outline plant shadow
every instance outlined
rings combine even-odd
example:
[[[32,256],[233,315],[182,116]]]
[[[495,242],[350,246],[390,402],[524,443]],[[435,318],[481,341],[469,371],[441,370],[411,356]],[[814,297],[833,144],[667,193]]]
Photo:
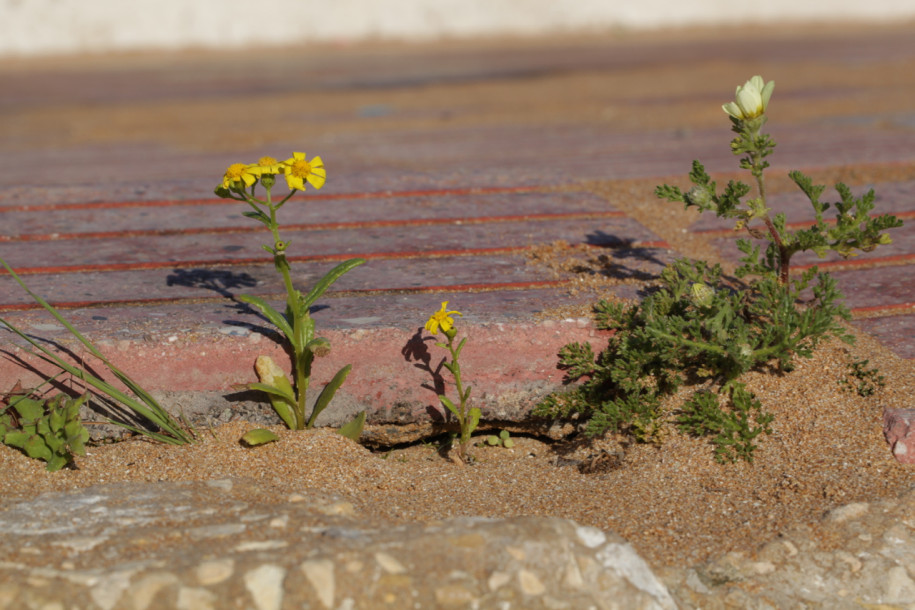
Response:
[[[444,356],[433,369],[432,364],[432,356],[428,348],[427,341],[435,341],[435,337],[424,337],[422,326],[416,332],[405,344],[401,351],[405,361],[413,362],[413,366],[428,373],[432,383],[426,382],[420,386],[433,392],[436,397],[445,393],[445,382],[441,372],[446,360]],[[448,418],[445,412],[430,405],[427,409],[427,413],[434,422],[446,422]]]

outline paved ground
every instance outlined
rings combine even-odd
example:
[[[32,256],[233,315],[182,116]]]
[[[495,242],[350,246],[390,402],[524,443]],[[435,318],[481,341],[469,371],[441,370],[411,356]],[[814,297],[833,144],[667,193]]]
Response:
[[[588,244],[609,257],[618,295],[631,296],[673,256],[699,254],[733,261],[735,251],[721,226],[653,199],[653,186],[670,179],[682,185],[694,157],[725,178],[735,171],[726,116],[719,109],[737,85],[756,72],[777,82],[769,128],[779,145],[772,159],[772,203],[795,221],[807,220],[809,211],[783,178],[787,169],[804,168],[823,181],[844,180],[858,192],[876,188],[879,208],[907,220],[889,247],[848,262],[828,259],[855,314],[855,326],[873,334],[903,358],[915,358],[915,55],[912,26],[850,29],[825,28],[812,35],[789,29],[626,35],[617,38],[302,49],[225,54],[140,55],[12,62],[0,68],[4,83],[0,99],[0,253],[36,291],[58,304],[91,338],[136,356],[136,345],[152,347],[137,371],[174,364],[150,383],[164,388],[225,390],[229,381],[244,381],[262,321],[231,299],[242,292],[279,298],[282,289],[261,246],[269,236],[242,215],[242,205],[212,198],[212,190],[229,163],[302,151],[323,156],[329,174],[326,188],[297,198],[282,210],[297,280],[304,287],[338,260],[361,255],[370,262],[341,280],[315,313],[319,325],[358,343],[359,333],[383,329],[408,339],[444,299],[465,313],[464,321],[485,329],[521,327],[565,339],[590,330],[571,322],[562,333],[536,317],[540,312],[589,302],[593,295],[571,292],[578,280],[529,263],[530,250],[558,240]],[[54,321],[34,309],[8,276],[0,275],[0,311],[5,318],[52,339],[64,336]],[[232,362],[201,364],[197,355],[225,340]],[[19,373],[10,352],[0,368],[3,386]],[[179,375],[193,365],[196,375]]]

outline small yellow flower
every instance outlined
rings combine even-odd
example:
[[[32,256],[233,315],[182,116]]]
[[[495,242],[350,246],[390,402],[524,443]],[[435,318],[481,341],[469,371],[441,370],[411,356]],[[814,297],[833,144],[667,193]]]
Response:
[[[738,120],[748,120],[756,118],[764,114],[775,85],[774,81],[764,82],[761,76],[755,75],[742,86],[736,87],[735,101],[722,105],[723,110],[728,114]]]
[[[226,170],[222,184],[225,189],[241,186],[237,183],[242,182],[245,187],[251,187],[257,180],[257,175],[251,171],[251,166],[240,163],[236,163],[229,166]]]
[[[425,324],[425,328],[433,334],[436,334],[441,326],[442,332],[449,332],[453,327],[454,322],[450,315],[452,314],[463,315],[457,311],[446,311],[448,301],[442,302],[441,309],[433,314]]]
[[[273,157],[266,156],[259,159],[256,163],[249,165],[249,171],[258,175],[269,174],[277,174],[281,173],[283,165]]]
[[[292,189],[304,191],[306,181],[316,189],[320,189],[324,185],[326,178],[326,170],[324,169],[323,162],[319,156],[313,157],[311,161],[307,161],[305,153],[294,152],[292,157],[284,162],[282,170],[285,175],[288,187]]]

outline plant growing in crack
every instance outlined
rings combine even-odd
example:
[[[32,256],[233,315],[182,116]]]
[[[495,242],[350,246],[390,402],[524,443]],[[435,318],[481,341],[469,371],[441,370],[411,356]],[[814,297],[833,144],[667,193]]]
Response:
[[[311,307],[335,281],[347,272],[365,262],[361,257],[347,260],[333,268],[304,295],[293,286],[287,252],[290,242],[281,239],[277,214],[296,192],[305,191],[308,185],[320,190],[326,179],[326,171],[320,157],[316,156],[309,161],[304,153],[295,152],[291,158],[281,162],[271,157],[264,157],[252,164],[237,163],[227,167],[222,183],[214,189],[217,196],[246,203],[251,208],[243,214],[261,223],[270,230],[273,241],[261,247],[273,256],[274,266],[282,278],[286,293],[286,310],[281,314],[261,297],[241,294],[237,299],[254,307],[282,332],[288,341],[292,352],[292,382],[271,357],[262,355],[256,359],[255,368],[260,382],[248,384],[248,388],[266,393],[274,409],[289,429],[300,430],[313,427],[318,416],[328,405],[349,374],[352,365],[342,367],[319,394],[310,413],[306,417],[307,398],[314,360],[331,352],[329,340],[315,335],[315,323],[310,314]],[[278,176],[284,177],[290,192],[276,202],[271,195]],[[358,438],[362,425],[356,430],[348,426],[346,436]],[[264,189],[263,198],[255,196],[258,184]],[[355,421],[365,421],[363,412]]]
[[[797,170],[788,174],[810,201],[816,221],[805,229],[789,231],[784,213],[773,216],[768,206],[764,173],[775,144],[769,135],[761,132],[775,84],[756,75],[736,90],[735,101],[722,105],[736,134],[730,148],[754,179],[755,189],[742,181],[731,181],[721,192],[699,161],[694,161],[689,177],[694,186],[684,193],[677,186],[663,185],[656,188],[658,197],[736,220],[735,229],[768,242],[764,250],[745,238],[737,241],[742,255],[734,282],[724,277],[720,266],[701,261],[677,260],[662,272],[658,289],[638,304],[629,306],[602,301],[595,306],[597,326],[614,331],[605,350],[595,358],[590,343],[571,343],[559,351],[560,367],[567,370],[566,381],[586,380],[570,391],[549,396],[535,408],[535,415],[550,416],[589,415],[588,431],[595,435],[610,429],[626,430],[639,440],[659,442],[665,414],[661,402],[685,383],[701,385],[674,416],[674,423],[683,433],[712,436],[717,460],[752,459],[756,437],[769,431],[772,417],[740,378],[747,371],[769,367],[790,371],[795,357],[810,357],[821,341],[831,336],[850,343],[853,339],[840,322],[850,318],[834,279],[814,266],[792,279],[789,262],[797,252],[812,251],[822,258],[831,250],[846,258],[892,242],[884,231],[903,225],[892,215],[871,216],[875,198],[873,190],[857,198],[844,183],[835,185],[841,200],[833,204],[819,201],[825,189]],[[827,222],[823,214],[834,205],[837,213],[834,223]],[[813,294],[803,305],[799,301],[806,294]]]
[[[460,458],[464,463],[470,460],[468,449],[472,434],[479,424],[481,413],[479,408],[469,406],[470,386],[464,387],[459,360],[460,355],[467,341],[467,337],[462,338],[456,347],[454,341],[458,334],[451,314],[462,315],[459,311],[447,311],[448,301],[441,303],[441,309],[432,314],[425,325],[425,329],[434,335],[441,331],[448,343],[437,342],[436,346],[447,349],[451,357],[450,362],[446,360],[443,364],[454,378],[458,401],[457,406],[453,401],[443,394],[438,395],[440,401],[456,419],[460,427],[458,450]]]

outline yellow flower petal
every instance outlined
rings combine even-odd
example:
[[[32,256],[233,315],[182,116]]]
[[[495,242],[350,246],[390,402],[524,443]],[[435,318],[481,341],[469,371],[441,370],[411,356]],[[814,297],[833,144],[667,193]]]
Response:
[[[454,321],[450,316],[451,314],[462,315],[459,311],[447,311],[448,300],[442,303],[440,310],[432,314],[424,327],[433,334],[437,334],[440,327],[443,332],[449,332],[454,327]]]
[[[251,172],[249,164],[236,163],[229,166],[225,172],[222,184],[225,188],[239,187],[241,182],[247,187],[252,186],[257,180],[257,175]]]
[[[326,180],[326,171],[323,166],[323,162],[320,157],[316,156],[309,162],[306,157],[305,153],[298,152],[294,152],[292,158],[286,160],[283,164],[283,172],[286,177],[287,184],[290,189],[305,190],[306,181],[316,189],[320,189],[324,184]]]

